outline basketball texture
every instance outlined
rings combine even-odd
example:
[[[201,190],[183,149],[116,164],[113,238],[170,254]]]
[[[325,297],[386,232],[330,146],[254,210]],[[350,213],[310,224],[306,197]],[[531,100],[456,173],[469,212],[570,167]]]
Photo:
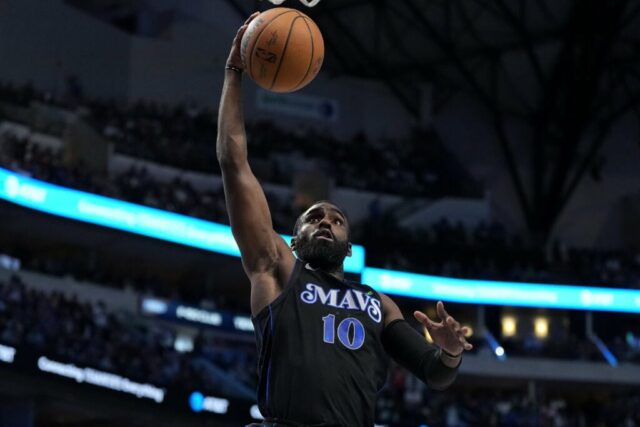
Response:
[[[289,8],[273,8],[259,14],[249,25],[241,41],[241,54],[245,69],[249,75],[260,87],[275,92],[291,92],[301,89],[312,81],[318,73],[322,65],[324,57],[324,44],[322,34],[313,20],[303,13],[297,10]]]

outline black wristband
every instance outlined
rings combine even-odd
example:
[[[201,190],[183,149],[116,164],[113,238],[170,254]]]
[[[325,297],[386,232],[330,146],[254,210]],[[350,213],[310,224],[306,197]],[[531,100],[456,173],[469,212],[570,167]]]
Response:
[[[442,348],[439,349],[446,355],[452,358],[456,358],[461,357],[462,353],[462,350],[458,355],[454,355],[450,353]]]
[[[243,71],[243,69],[239,67],[233,65],[227,64],[225,67],[226,70],[230,70],[241,74]]]

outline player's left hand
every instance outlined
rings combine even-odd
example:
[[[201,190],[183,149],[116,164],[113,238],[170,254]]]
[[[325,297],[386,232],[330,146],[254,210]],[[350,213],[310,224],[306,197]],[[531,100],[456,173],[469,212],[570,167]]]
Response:
[[[414,317],[426,327],[435,344],[448,353],[457,356],[466,350],[470,350],[474,347],[466,341],[465,336],[469,331],[469,327],[461,327],[459,322],[447,313],[442,302],[440,300],[437,304],[437,314],[442,322],[435,322],[423,313],[419,311],[414,311]]]

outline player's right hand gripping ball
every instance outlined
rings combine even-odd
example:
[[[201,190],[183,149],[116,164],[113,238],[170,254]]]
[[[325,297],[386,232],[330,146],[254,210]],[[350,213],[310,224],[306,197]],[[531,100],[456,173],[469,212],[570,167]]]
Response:
[[[303,13],[295,9],[278,7],[270,9],[258,15],[249,25],[243,36],[241,43],[241,54],[245,69],[251,78],[262,88],[275,92],[291,92],[299,90],[311,82],[317,75],[322,65],[324,57],[324,44],[322,34],[313,20]]]

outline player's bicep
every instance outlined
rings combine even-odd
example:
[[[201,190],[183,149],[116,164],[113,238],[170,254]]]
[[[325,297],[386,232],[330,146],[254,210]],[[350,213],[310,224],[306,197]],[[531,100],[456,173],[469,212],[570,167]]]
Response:
[[[405,319],[401,311],[395,302],[390,298],[384,294],[379,293],[382,301],[384,318],[384,325],[387,326],[392,322],[396,320]]]
[[[223,182],[227,209],[233,234],[240,250],[244,267],[248,275],[270,271],[275,272],[278,262],[280,253],[276,235],[273,229],[271,216],[265,195],[258,181],[247,163],[230,168],[223,168]]]

